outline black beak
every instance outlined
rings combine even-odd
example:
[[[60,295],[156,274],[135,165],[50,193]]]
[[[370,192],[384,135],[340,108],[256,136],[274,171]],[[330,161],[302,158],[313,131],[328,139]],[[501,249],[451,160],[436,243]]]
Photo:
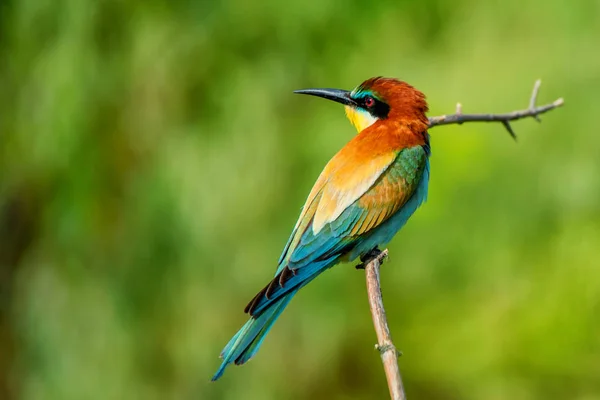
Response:
[[[293,93],[301,94],[305,94],[320,97],[327,99],[346,105],[353,106],[357,106],[357,104],[350,96],[350,91],[343,90],[337,89],[332,89],[325,88],[321,89],[309,89],[297,90]]]

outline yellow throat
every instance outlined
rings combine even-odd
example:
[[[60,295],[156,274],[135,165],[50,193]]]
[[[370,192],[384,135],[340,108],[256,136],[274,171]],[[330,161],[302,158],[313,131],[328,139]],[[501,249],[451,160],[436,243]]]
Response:
[[[372,116],[370,113],[364,110],[356,108],[349,106],[345,106],[345,111],[347,117],[357,130],[359,132],[365,129],[377,121],[377,118]]]

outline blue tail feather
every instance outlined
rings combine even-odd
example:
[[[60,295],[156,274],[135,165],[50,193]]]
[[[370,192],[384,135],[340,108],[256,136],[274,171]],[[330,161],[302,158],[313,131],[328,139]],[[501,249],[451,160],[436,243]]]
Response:
[[[281,303],[276,306],[270,319],[270,323],[264,326],[250,346],[245,350],[244,354],[240,354],[240,355],[236,360],[236,365],[241,365],[245,363],[249,360],[256,354],[270,329],[275,321],[281,314],[285,308],[289,303],[291,299],[296,292],[296,290],[293,294],[289,295],[282,299]]]
[[[269,297],[263,296],[258,299],[251,312],[252,315],[259,315],[269,309],[288,293],[295,292],[299,289],[304,286],[333,265],[338,261],[339,255],[334,256],[320,261],[316,261],[304,267],[297,269],[294,275],[287,280],[285,282],[283,286],[275,285]]]
[[[297,273],[289,278],[282,286],[276,285],[274,290],[268,298],[261,292],[256,308],[251,312],[252,316],[232,338],[227,344],[219,356],[224,360],[211,380],[215,381],[220,378],[229,364],[233,363],[237,365],[243,364],[249,360],[256,354],[274,323],[297,292],[321,273],[337,262],[339,255],[327,259],[315,262],[303,268],[298,269]]]
[[[230,340],[225,347],[221,352],[219,356],[221,358],[225,358],[227,354],[229,354],[230,353],[232,348],[241,334],[247,330],[250,326],[253,321],[253,319],[249,319],[240,329]]]
[[[232,363],[239,365],[243,364],[255,355],[273,324],[281,314],[292,298],[298,292],[295,290],[282,297],[276,302],[271,304],[270,308],[257,317],[252,317],[234,336],[225,347],[221,354],[223,361],[220,367],[212,378],[214,382],[222,376],[226,367]]]

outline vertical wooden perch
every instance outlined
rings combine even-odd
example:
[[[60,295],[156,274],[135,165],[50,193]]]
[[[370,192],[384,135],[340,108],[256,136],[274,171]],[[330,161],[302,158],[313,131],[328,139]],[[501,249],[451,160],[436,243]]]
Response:
[[[399,368],[398,361],[399,354],[392,341],[383,304],[380,282],[380,267],[384,259],[388,254],[388,249],[381,251],[381,253],[365,264],[366,283],[370,308],[378,342],[376,348],[380,353],[385,372],[390,394],[392,400],[405,400],[406,398]]]

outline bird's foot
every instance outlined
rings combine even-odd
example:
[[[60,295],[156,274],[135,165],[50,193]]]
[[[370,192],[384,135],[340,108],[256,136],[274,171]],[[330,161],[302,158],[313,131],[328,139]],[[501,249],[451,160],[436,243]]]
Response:
[[[377,246],[365,254],[360,256],[360,260],[362,262],[354,267],[358,270],[364,270],[367,265],[372,261],[377,258],[382,254],[382,252]]]

